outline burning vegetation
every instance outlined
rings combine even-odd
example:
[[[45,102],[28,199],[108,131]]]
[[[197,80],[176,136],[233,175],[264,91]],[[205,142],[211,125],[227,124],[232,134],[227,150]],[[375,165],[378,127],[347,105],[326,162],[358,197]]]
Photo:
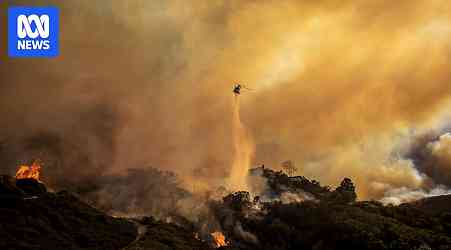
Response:
[[[38,181],[42,181],[40,179],[42,166],[41,165],[40,161],[36,160],[29,166],[25,165],[21,165],[18,169],[15,176],[17,180],[18,179],[34,179]]]
[[[213,243],[216,248],[227,246],[229,244],[226,241],[226,239],[223,233],[219,231],[218,231],[211,233],[211,235],[213,239]]]

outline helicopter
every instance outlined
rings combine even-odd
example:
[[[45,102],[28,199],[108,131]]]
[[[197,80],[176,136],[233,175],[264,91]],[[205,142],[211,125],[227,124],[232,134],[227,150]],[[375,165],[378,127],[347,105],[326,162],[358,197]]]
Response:
[[[249,90],[253,90],[248,88],[247,87],[238,83],[236,84],[235,84],[233,88],[233,92],[235,95],[239,95],[241,94],[241,90],[244,89]]]

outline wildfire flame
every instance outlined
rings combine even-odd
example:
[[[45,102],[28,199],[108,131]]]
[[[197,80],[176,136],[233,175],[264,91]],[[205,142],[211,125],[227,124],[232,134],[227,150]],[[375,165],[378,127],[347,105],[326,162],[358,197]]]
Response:
[[[40,181],[41,168],[41,164],[37,161],[34,161],[31,166],[25,165],[21,165],[17,171],[16,174],[16,179],[29,179],[31,178]]]
[[[212,238],[213,236],[213,242],[216,248],[222,247],[223,246],[227,246],[228,244],[228,243],[225,238],[224,234],[221,232],[218,231],[211,233]]]

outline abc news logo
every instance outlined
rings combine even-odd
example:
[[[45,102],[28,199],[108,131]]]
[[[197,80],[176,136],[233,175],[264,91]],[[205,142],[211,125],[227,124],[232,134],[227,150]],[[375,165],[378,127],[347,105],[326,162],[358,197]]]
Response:
[[[26,37],[33,39],[37,38],[38,36],[43,39],[47,39],[49,36],[49,15],[42,15],[39,17],[36,15],[24,16],[26,15],[19,15],[17,19],[17,37],[22,40],[18,40],[17,48],[18,50],[33,49],[42,49],[46,50],[50,49],[50,40],[25,40]],[[34,23],[36,27],[35,31],[32,30],[31,25]]]
[[[54,7],[12,7],[8,9],[8,48],[9,56],[14,57],[52,57],[59,54],[58,33],[58,21],[59,16],[58,9]]]

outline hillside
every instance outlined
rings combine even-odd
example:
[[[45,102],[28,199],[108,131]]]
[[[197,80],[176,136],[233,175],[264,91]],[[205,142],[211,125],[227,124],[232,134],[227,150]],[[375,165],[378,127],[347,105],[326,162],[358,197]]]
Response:
[[[0,219],[1,223],[0,230],[0,249],[96,249],[118,249],[128,244],[136,237],[137,233],[135,226],[130,222],[124,219],[111,217],[82,202],[76,196],[64,191],[55,193],[47,192],[45,186],[33,179],[16,180],[8,176],[0,176]]]
[[[221,200],[204,200],[205,209],[195,221],[190,221],[182,216],[174,214],[162,222],[150,217],[130,219],[112,217],[101,211],[83,202],[76,196],[66,191],[48,192],[45,185],[33,179],[17,179],[7,176],[0,176],[0,249],[101,249],[152,250],[169,249],[192,250],[211,249],[216,246],[222,249],[327,249],[451,249],[451,215],[450,196],[438,196],[398,206],[386,206],[376,201],[356,201],[355,187],[350,179],[345,178],[335,190],[322,186],[318,182],[301,176],[289,177],[285,174],[268,169],[253,169],[250,175],[264,177],[268,188],[258,197],[251,198],[250,192],[242,191],[228,194]],[[225,239],[215,239],[219,235],[223,235]],[[287,194],[297,199],[286,199]]]
[[[239,192],[226,196],[223,201],[212,204],[213,210],[216,216],[231,243],[229,249],[379,249],[451,249],[451,206],[447,206],[450,197],[435,197],[409,204],[403,204],[399,206],[385,206],[381,203],[376,201],[356,201],[355,188],[349,179],[344,179],[338,189],[332,190],[327,187],[323,187],[317,182],[308,180],[304,177],[289,177],[281,172],[276,172],[269,169],[259,169],[259,174],[267,179],[268,189],[265,195],[271,194],[273,201],[251,201],[248,192]],[[281,198],[286,191],[304,197],[304,201],[294,202],[284,202]]]
[[[428,214],[435,215],[448,212],[449,213],[450,213],[451,207],[451,195],[441,195],[439,196],[429,197],[412,203],[412,207],[413,206],[423,211]]]

